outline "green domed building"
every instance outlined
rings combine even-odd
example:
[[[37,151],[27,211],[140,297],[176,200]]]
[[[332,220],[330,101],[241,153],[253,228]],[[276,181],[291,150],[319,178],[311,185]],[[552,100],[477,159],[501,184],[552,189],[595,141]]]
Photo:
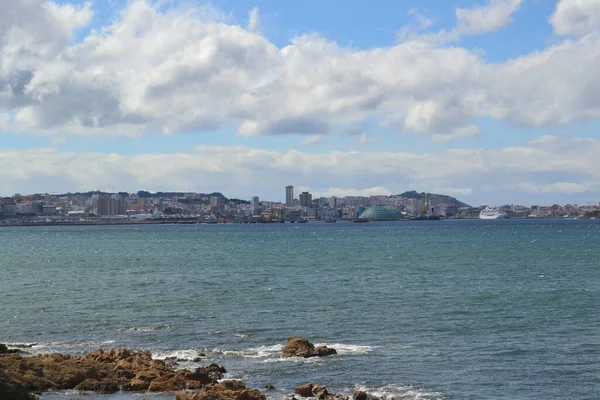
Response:
[[[369,208],[362,213],[359,218],[374,221],[389,221],[400,220],[404,218],[404,216],[401,211],[395,208],[390,206],[381,205],[377,205]]]

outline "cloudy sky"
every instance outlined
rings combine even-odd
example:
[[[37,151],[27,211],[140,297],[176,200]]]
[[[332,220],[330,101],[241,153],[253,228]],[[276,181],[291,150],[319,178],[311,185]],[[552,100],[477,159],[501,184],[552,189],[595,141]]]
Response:
[[[285,184],[320,195],[394,194],[412,189],[450,194],[472,204],[599,203],[600,193],[600,0],[385,0],[370,2],[354,0],[252,1],[102,0],[86,1],[2,0],[0,4],[0,194],[94,190],[136,190],[220,191],[231,197],[283,200]]]

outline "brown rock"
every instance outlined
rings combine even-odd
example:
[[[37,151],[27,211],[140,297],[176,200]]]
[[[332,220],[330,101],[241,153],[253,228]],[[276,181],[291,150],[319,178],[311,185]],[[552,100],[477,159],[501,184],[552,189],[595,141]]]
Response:
[[[182,370],[176,371],[164,361],[152,359],[150,353],[122,349],[105,351],[100,349],[83,356],[52,354],[25,357],[11,352],[0,355],[0,368],[5,374],[0,376],[0,400],[22,400],[20,392],[28,396],[27,392],[42,392],[50,390],[65,390],[72,389],[105,393],[115,392],[121,389],[127,391],[174,391],[190,389],[199,390],[210,384],[216,384],[226,372],[225,368],[216,364],[200,367],[194,371]],[[233,396],[234,400],[246,387],[241,381],[229,381],[205,396],[216,396],[218,392],[233,392],[220,397]],[[0,346],[0,352],[6,349]]]
[[[101,394],[106,394],[115,392],[119,390],[119,386],[116,382],[104,381],[100,381],[92,379],[86,379],[73,388],[80,391],[92,391]]]
[[[353,400],[367,400],[368,398],[367,393],[363,391],[355,391],[353,395]]]
[[[312,390],[312,395],[317,398],[321,400],[325,399],[329,393],[328,392],[325,386],[321,385],[313,385]]]
[[[35,398],[33,395],[29,394],[27,388],[23,385],[18,376],[10,372],[4,370],[0,367],[0,399],[7,400],[34,400]]]
[[[295,394],[297,394],[302,397],[313,397],[313,384],[309,383],[300,386],[295,389]]]
[[[245,389],[247,390],[242,390],[237,397],[236,400],[266,400],[266,396],[259,391],[255,389]]]
[[[337,354],[336,350],[332,348],[328,348],[327,346],[319,346],[315,348],[314,353],[316,356],[321,357]]]
[[[322,346],[316,347],[305,338],[301,337],[289,337],[286,346],[282,349],[282,354],[284,358],[291,357],[303,357],[303,358],[328,356],[333,354],[337,354],[336,350],[332,348],[328,348],[327,346]]]
[[[218,384],[222,386],[227,390],[238,390],[238,391],[246,389],[245,383],[239,380],[225,380],[221,382]]]
[[[0,355],[5,354],[15,354],[22,353],[22,351],[18,349],[10,349],[4,344],[0,344]]]
[[[314,350],[314,345],[306,339],[302,337],[289,337],[286,345],[282,351],[283,357],[301,357],[308,358],[313,354]]]
[[[123,386],[123,390],[128,391],[144,391],[148,390],[150,383],[134,378],[127,383]]]

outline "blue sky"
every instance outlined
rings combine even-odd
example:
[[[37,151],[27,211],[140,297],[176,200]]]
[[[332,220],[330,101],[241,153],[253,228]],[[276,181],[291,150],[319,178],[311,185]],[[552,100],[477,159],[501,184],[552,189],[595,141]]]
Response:
[[[595,172],[593,150],[600,150],[599,71],[600,7],[593,1],[480,0],[458,1],[301,2],[216,0],[212,2],[131,0],[53,2],[9,0],[12,14],[0,16],[0,32],[5,39],[0,45],[0,172],[3,193],[72,191],[108,185],[120,189],[221,191],[230,196],[283,199],[283,186],[290,183],[319,195],[388,194],[414,189],[448,193],[473,204],[592,202],[600,201],[600,176]]]

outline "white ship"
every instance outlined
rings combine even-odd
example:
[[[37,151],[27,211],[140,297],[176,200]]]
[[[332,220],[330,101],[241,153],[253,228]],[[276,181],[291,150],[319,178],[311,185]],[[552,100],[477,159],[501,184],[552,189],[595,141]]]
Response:
[[[483,219],[503,219],[507,218],[507,214],[502,210],[497,208],[487,207],[481,211],[478,218]]]

